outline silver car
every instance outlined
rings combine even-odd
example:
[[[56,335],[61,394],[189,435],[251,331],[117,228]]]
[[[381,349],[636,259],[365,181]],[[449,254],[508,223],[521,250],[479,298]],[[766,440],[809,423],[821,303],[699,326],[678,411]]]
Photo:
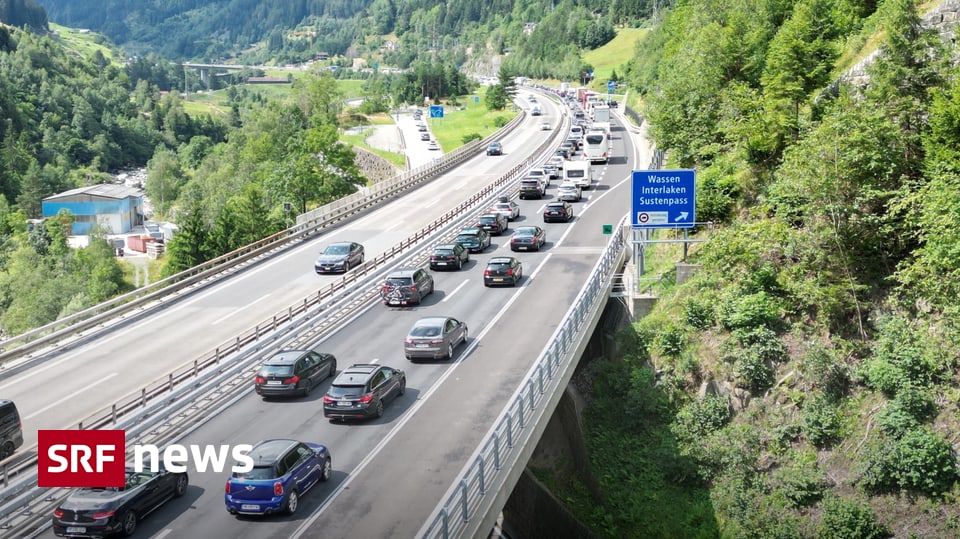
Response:
[[[466,324],[452,317],[429,317],[418,320],[410,330],[404,342],[404,350],[407,360],[422,359],[452,359],[456,346],[467,341],[468,329]]]

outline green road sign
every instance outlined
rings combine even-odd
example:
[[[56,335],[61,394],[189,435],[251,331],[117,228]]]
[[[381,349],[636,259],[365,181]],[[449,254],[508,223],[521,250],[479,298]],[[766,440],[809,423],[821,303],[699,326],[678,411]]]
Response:
[[[604,235],[608,235],[612,234],[613,230],[613,226],[610,224],[605,224],[603,225],[602,226],[602,232]]]

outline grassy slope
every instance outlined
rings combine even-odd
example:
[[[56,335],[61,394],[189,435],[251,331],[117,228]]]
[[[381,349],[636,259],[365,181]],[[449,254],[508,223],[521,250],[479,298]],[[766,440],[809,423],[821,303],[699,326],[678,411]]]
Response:
[[[104,57],[119,67],[122,58],[120,52],[110,46],[102,44],[109,42],[99,34],[91,32],[81,32],[80,30],[58,25],[54,23],[49,23],[50,30],[57,33],[55,40],[61,44],[64,48],[76,52],[84,57],[93,58],[95,52],[99,50]]]
[[[636,44],[649,33],[649,29],[623,28],[618,30],[615,38],[601,47],[584,53],[583,60],[594,67],[594,81],[592,86],[598,89],[606,89],[606,84],[615,68],[621,75],[623,72],[622,65],[633,58]]]
[[[489,135],[498,129],[494,122],[495,118],[500,117],[508,121],[518,113],[509,108],[502,111],[489,111],[484,104],[483,95],[486,87],[480,87],[477,94],[461,97],[460,102],[461,111],[456,106],[444,105],[444,118],[440,119],[427,118],[428,125],[443,150],[448,153],[464,144],[463,139],[465,135],[476,133],[482,138]],[[479,97],[479,102],[475,102],[474,97]]]

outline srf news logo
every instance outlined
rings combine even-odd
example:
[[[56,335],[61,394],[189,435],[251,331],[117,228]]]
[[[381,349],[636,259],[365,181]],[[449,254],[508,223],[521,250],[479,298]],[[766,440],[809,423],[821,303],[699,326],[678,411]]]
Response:
[[[38,487],[54,487],[61,488],[84,487],[121,488],[125,486],[126,476],[126,453],[125,432],[121,430],[39,430],[38,435]],[[237,464],[231,468],[231,472],[244,473],[253,469],[253,458],[249,456],[252,446],[247,444],[212,446],[186,446],[175,444],[167,446],[161,451],[158,446],[151,444],[136,444],[134,448],[133,470],[141,473],[145,468],[155,472],[159,469],[158,462],[162,462],[164,469],[177,473],[188,472],[186,464],[192,458],[196,471],[205,472],[209,466],[215,472],[222,473],[230,456]]]

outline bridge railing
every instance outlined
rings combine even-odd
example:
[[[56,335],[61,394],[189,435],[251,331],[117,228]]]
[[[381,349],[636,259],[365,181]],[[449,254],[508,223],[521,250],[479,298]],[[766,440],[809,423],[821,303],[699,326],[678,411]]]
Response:
[[[625,215],[603,253],[561,324],[510,402],[482,443],[465,472],[452,486],[445,500],[417,536],[424,539],[474,537],[491,527],[490,514],[495,504],[505,502],[519,474],[515,468],[531,454],[570,377],[605,304],[616,274],[627,252],[623,228],[628,227]]]

